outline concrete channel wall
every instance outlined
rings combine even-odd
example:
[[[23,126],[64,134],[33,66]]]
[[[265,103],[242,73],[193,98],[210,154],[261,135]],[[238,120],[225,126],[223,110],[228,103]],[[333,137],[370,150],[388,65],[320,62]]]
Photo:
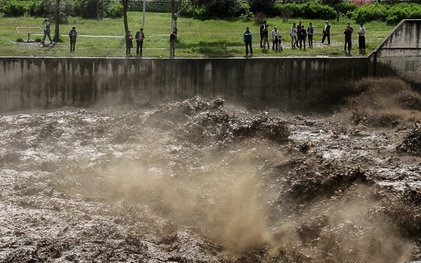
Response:
[[[158,103],[163,101],[183,99],[198,95],[211,98],[219,96],[230,102],[252,107],[278,106],[282,108],[321,109],[338,101],[347,94],[352,83],[366,76],[379,75],[392,71],[402,63],[406,65],[406,76],[412,77],[419,83],[418,75],[410,73],[408,68],[418,70],[419,66],[419,53],[419,38],[412,37],[411,44],[418,47],[412,50],[399,51],[409,55],[409,59],[391,55],[393,51],[398,51],[394,46],[397,40],[414,34],[414,27],[419,30],[420,21],[396,28],[393,36],[395,40],[385,41],[382,46],[387,50],[378,49],[371,57],[352,58],[348,57],[307,57],[245,58],[166,59],[130,58],[61,58],[39,57],[0,57],[0,112],[30,109],[55,108],[65,106],[84,107],[102,103],[109,104],[140,103]],[[396,70],[397,74],[403,75],[402,71]]]
[[[375,50],[370,57],[370,63],[373,65],[374,75],[381,76],[392,74],[396,74],[411,83],[419,90],[421,90],[421,19],[408,19],[400,22],[392,32]]]

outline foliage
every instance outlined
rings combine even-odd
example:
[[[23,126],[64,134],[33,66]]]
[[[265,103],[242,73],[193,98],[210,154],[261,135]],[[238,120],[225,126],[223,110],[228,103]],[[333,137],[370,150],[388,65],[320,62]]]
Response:
[[[36,8],[40,5],[41,1],[42,0],[10,0],[8,1],[2,1],[1,7],[0,11],[4,13],[5,16],[10,17],[14,17],[28,15],[37,15],[35,12]]]
[[[390,5],[388,10],[387,13],[386,22],[389,24],[393,24],[397,23],[403,19],[417,19],[421,18],[421,5],[419,4],[399,3],[401,4]]]
[[[343,14],[349,18],[351,18],[354,12],[358,10],[359,8],[360,7],[356,4],[352,2],[345,1],[338,4],[339,12]]]
[[[241,20],[243,21],[247,21],[253,18],[254,16],[253,12],[250,11],[250,6],[248,4],[244,3],[241,6],[243,10],[243,11],[240,16]]]
[[[358,10],[353,13],[353,19],[358,23],[364,23],[370,21],[386,21],[390,24],[396,23],[403,19],[416,18],[421,18],[421,5],[418,4],[402,3],[390,5],[376,3],[376,4],[367,5],[361,6]]]
[[[123,16],[123,6],[117,0],[113,0],[115,1],[112,1],[104,7],[104,15],[105,17],[114,18],[118,18]]]
[[[332,7],[314,2],[308,2],[303,4],[295,4],[291,3],[287,4],[283,4],[277,3],[274,8],[275,14],[280,16],[285,17],[287,13],[289,17],[304,18],[313,19],[317,18],[328,19],[332,19],[336,17],[336,11]]]
[[[222,18],[232,17],[239,13],[240,13],[241,7],[237,0],[211,0],[206,2],[205,7],[206,8],[208,13],[212,15],[213,17]]]
[[[250,8],[251,11],[255,13],[262,12],[268,14],[273,14],[273,12],[274,4],[272,0],[249,0]]]
[[[205,7],[203,6],[199,7],[189,6],[185,11],[184,15],[187,17],[203,20],[205,20],[209,18],[209,15]]]
[[[202,3],[197,3],[194,5],[190,5],[186,11],[186,16],[201,19],[226,18],[237,16],[241,11],[241,6],[237,0],[209,0],[211,1],[206,1]]]
[[[57,22],[55,21],[56,17],[56,0],[42,0],[42,2],[39,8],[38,12],[40,12],[40,16],[44,17],[48,17],[52,22]],[[59,12],[59,17],[60,23],[67,23],[67,19],[68,15],[70,15],[74,14],[73,9],[74,11],[73,1],[68,0],[66,1],[62,0],[60,1]]]
[[[268,20],[267,19],[266,15],[262,12],[258,12],[258,13],[254,15],[254,19],[255,23],[260,25],[264,22]]]

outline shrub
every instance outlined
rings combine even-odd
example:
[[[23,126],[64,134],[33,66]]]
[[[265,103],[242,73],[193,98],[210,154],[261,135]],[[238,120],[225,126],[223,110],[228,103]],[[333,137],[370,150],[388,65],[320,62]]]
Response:
[[[106,17],[114,18],[118,18],[123,16],[123,6],[118,2],[120,1],[112,1],[107,5],[105,6],[103,15]]]
[[[351,18],[353,13],[359,9],[359,6],[356,4],[352,2],[342,2],[338,5],[340,13],[344,14],[345,15],[349,18]]]
[[[3,2],[1,11],[3,12],[5,16],[9,17],[13,17],[22,16],[30,13],[30,9],[32,1],[25,1],[13,0],[9,0],[11,1]]]
[[[329,19],[334,19],[336,16],[336,11],[332,7],[314,2],[308,2],[303,4],[290,4],[292,3],[285,4],[277,3],[274,8],[275,14],[282,17],[286,20],[285,18],[295,17],[312,19],[316,18]]]
[[[376,3],[376,4],[362,6],[357,10],[353,14],[353,18],[357,23],[373,21],[386,21],[390,24],[395,24],[403,19],[416,18],[421,18],[421,6],[418,4],[402,3],[390,5],[384,4],[380,4]]]
[[[380,21],[385,21],[386,19],[386,7],[383,5],[376,3],[377,4],[367,5],[361,6],[358,11],[355,12],[354,15],[353,19],[358,23],[363,23],[371,21],[379,20]]]
[[[197,19],[204,20],[209,18],[210,17],[205,7],[197,7],[189,6],[186,10],[184,14],[187,17],[191,17]]]
[[[249,0],[250,10],[255,13],[264,12],[262,13],[270,14],[274,14],[274,4],[272,0]]]
[[[243,11],[240,16],[240,18],[244,21],[246,21],[252,19],[254,16],[253,12],[250,11],[250,6],[248,4],[244,3],[243,4],[242,2],[241,7]]]

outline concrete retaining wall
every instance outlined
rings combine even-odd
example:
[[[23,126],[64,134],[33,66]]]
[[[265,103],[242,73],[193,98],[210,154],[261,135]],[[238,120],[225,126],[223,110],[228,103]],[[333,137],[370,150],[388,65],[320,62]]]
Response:
[[[342,96],[350,82],[367,75],[368,65],[365,58],[354,59],[340,58],[288,58],[222,59],[169,59],[103,58],[2,58],[0,62],[0,94],[0,110],[5,111],[34,108],[58,107],[66,105],[71,106],[85,106],[100,102],[127,103],[138,101],[158,102],[167,99],[183,99],[198,95],[209,97],[220,96],[227,100],[245,105],[263,106],[272,105],[291,107],[323,108],[333,100]]]
[[[421,86],[421,19],[409,19],[401,21],[388,37],[383,41],[370,57],[371,63],[375,66],[374,71],[375,76],[382,76],[395,73],[414,85],[415,87],[420,88]]]

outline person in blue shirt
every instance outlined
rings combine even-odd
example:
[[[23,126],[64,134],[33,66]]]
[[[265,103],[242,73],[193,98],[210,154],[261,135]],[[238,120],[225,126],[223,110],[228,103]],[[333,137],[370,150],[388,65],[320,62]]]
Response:
[[[314,31],[314,27],[310,21],[309,26],[307,30],[308,42],[308,44],[309,48],[313,48],[313,39]]]
[[[250,52],[251,56],[253,55],[252,42],[252,34],[249,29],[249,27],[247,27],[245,32],[244,33],[243,38],[246,48],[246,55],[247,57],[249,53],[249,49],[250,47]]]
[[[76,30],[76,27],[72,27],[72,28],[69,33],[70,41],[70,52],[74,52],[75,51],[75,47],[76,41],[78,34]]]

